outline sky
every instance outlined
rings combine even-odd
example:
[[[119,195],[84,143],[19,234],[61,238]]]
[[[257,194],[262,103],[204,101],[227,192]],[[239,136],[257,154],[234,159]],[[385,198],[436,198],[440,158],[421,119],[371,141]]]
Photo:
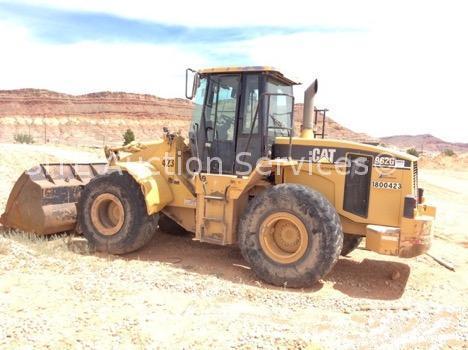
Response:
[[[468,78],[468,6],[465,1],[398,0],[390,1],[367,0],[343,1],[265,1],[239,0],[228,2],[205,0],[192,1],[116,0],[24,0],[8,1],[0,0],[0,89],[39,88],[74,94],[102,91],[121,91],[152,94],[164,97],[184,97],[185,69],[232,65],[271,65],[305,84],[295,89],[296,99],[301,102],[304,89],[317,77],[320,83],[315,105],[330,109],[330,114],[336,121],[353,130],[377,136],[430,133],[449,141],[468,142],[468,107],[466,101]]]

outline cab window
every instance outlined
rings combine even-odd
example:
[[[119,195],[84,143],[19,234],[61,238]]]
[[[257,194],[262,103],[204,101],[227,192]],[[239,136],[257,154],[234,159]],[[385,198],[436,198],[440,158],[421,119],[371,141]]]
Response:
[[[205,128],[208,141],[213,141],[214,139],[226,141],[234,141],[235,121],[237,105],[237,94],[239,89],[240,75],[221,75],[219,76],[214,76],[210,78],[210,85],[205,113]]]
[[[256,115],[259,98],[259,75],[248,75],[246,79],[245,90],[245,99],[243,107],[242,118],[242,134],[250,134],[251,130],[254,135],[258,132],[258,116],[255,120],[255,113]],[[255,121],[255,126],[251,124]]]
[[[270,96],[270,102],[268,120],[268,127],[277,127],[277,129],[269,129],[269,136],[289,136],[289,131],[279,128],[291,128],[292,106],[293,101],[291,97],[282,95],[284,96]],[[274,79],[268,78],[266,86],[266,91],[269,93],[274,93],[292,95],[292,86],[280,82]]]

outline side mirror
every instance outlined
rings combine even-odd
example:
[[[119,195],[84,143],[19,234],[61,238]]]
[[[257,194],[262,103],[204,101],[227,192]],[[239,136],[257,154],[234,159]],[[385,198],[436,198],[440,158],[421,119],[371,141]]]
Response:
[[[199,79],[199,77],[198,72],[190,68],[186,68],[186,75],[185,94],[186,98],[190,100],[195,96],[197,90]],[[189,88],[189,87],[191,84],[191,92]]]

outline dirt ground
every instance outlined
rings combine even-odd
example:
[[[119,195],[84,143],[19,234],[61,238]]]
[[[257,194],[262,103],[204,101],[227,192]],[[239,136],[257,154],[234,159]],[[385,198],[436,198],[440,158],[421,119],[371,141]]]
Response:
[[[438,207],[434,244],[431,253],[453,264],[456,271],[447,270],[425,254],[412,260],[389,257],[358,249],[349,256],[341,258],[331,273],[312,289],[294,290],[272,287],[259,281],[247,266],[237,248],[213,246],[192,241],[190,237],[177,237],[159,231],[148,247],[122,258],[90,253],[83,238],[66,236],[45,240],[5,231],[0,237],[0,348],[17,348],[206,348],[354,348],[363,349],[468,348],[467,300],[468,284],[468,235],[466,228],[468,193],[468,170],[428,169],[420,169],[420,181],[426,189],[427,200]],[[65,147],[14,145],[2,144],[0,148],[0,206],[3,210],[11,186],[23,170],[39,162],[68,159],[95,160],[100,157],[100,151]]]

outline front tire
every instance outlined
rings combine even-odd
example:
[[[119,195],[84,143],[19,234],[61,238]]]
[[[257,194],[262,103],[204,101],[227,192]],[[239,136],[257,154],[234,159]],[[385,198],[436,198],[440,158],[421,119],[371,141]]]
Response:
[[[113,172],[109,174],[96,177],[89,182],[82,191],[80,200],[78,204],[78,226],[91,246],[98,251],[114,254],[123,254],[135,251],[143,246],[151,240],[157,228],[159,214],[147,215],[146,204],[140,187],[128,173]]]
[[[273,285],[299,288],[311,286],[329,272],[337,261],[341,251],[343,242],[343,235],[339,217],[335,209],[322,194],[303,185],[291,184],[280,184],[264,191],[250,202],[239,224],[239,245],[242,254],[257,275],[265,281]]]

